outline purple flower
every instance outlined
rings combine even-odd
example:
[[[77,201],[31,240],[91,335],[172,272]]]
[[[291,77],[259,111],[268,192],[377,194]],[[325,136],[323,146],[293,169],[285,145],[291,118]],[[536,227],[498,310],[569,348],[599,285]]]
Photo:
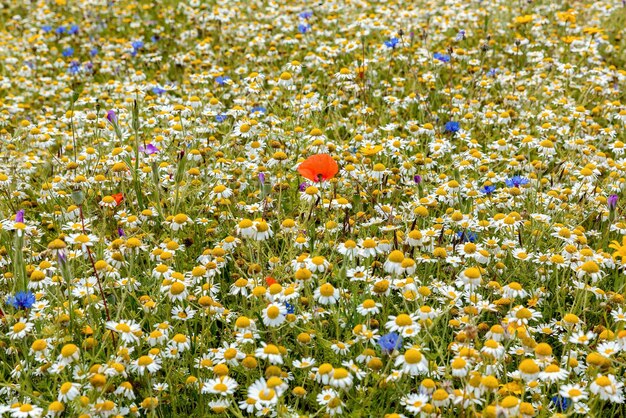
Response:
[[[69,73],[72,74],[76,74],[80,72],[81,71],[81,67],[80,62],[74,60],[74,61],[71,62],[69,66]]]
[[[261,171],[258,175],[259,180],[262,186],[265,182],[265,174],[262,172]]]
[[[614,194],[613,194],[608,197],[607,202],[608,206],[610,210],[615,210],[615,209],[617,206],[618,199],[618,195]]]
[[[116,123],[117,121],[117,116],[115,111],[113,110],[109,110],[106,114],[106,119],[111,123]]]
[[[379,346],[382,348],[383,353],[390,354],[396,349],[400,347],[402,343],[402,338],[398,333],[392,332],[382,336],[378,341]]]
[[[420,184],[422,181],[422,177],[419,175],[415,175],[413,179],[416,184]]]
[[[299,191],[304,192],[309,185],[307,182],[304,182],[299,185]]]
[[[118,228],[118,234],[121,238],[122,237],[126,236],[123,229],[122,228]]]
[[[151,143],[150,143],[145,146],[141,146],[140,145],[139,150],[147,155],[151,155],[159,152],[159,150],[156,146]]]
[[[18,211],[15,216],[15,222],[23,223],[24,222],[24,218],[25,210],[22,209]]]

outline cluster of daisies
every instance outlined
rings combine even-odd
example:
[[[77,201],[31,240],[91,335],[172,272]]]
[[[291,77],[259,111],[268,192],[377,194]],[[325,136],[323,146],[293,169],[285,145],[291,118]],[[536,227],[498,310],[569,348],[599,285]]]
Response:
[[[181,1],[38,0],[3,4],[0,15],[0,337],[0,417],[247,416],[510,417],[626,415],[626,194],[626,8],[621,0],[567,2],[453,1],[326,1],[313,4],[253,0]]]

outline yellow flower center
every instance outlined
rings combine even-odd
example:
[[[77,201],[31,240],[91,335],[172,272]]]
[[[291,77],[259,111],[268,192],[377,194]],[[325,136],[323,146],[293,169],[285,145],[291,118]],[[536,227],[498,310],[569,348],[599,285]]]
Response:
[[[401,263],[404,259],[405,258],[403,253],[402,252],[398,250],[395,250],[391,252],[388,258],[389,261],[396,263]]]
[[[61,355],[64,357],[69,357],[73,355],[78,351],[78,347],[76,345],[72,344],[68,344],[63,347],[61,351]]]
[[[120,323],[115,326],[116,331],[127,333],[131,331],[130,327],[126,324],[124,323]]]
[[[272,306],[267,309],[267,315],[270,319],[274,319],[278,317],[280,313],[280,309],[279,308],[275,306]]]
[[[268,344],[264,349],[264,352],[265,354],[276,355],[280,354],[280,352],[277,346],[272,344]]]
[[[363,308],[370,309],[375,307],[376,306],[376,302],[375,301],[371,299],[366,299],[368,300],[363,301],[362,306]]]
[[[184,214],[178,214],[174,217],[173,221],[178,224],[182,224],[188,221],[188,216]]]
[[[408,364],[415,364],[421,361],[422,359],[422,354],[416,349],[410,349],[405,352],[404,356],[405,360]]]
[[[466,277],[469,279],[477,279],[481,277],[481,276],[480,272],[478,268],[470,267],[472,268],[467,268],[464,272],[465,277]]]
[[[259,392],[259,397],[261,400],[268,401],[272,400],[275,396],[275,391],[272,389],[267,388]]]
[[[18,333],[22,331],[26,328],[26,324],[22,322],[17,322],[13,327],[13,331],[14,333]]]
[[[405,326],[409,326],[413,324],[413,321],[409,315],[405,314],[400,314],[396,317],[395,321],[396,325],[400,326],[401,327]]]
[[[138,362],[137,360],[138,365],[144,367],[149,365],[153,363],[153,359],[151,357],[147,356],[141,356],[140,358],[139,356]]]
[[[214,388],[215,390],[221,392],[226,392],[228,389],[227,385],[226,385],[222,383],[219,383],[214,386]]]
[[[173,283],[170,289],[171,294],[174,295],[178,295],[184,292],[186,288],[184,284],[180,282],[177,282]]]
[[[529,309],[525,308],[520,308],[516,313],[516,318],[521,319],[528,319],[532,317],[532,313]]]
[[[325,283],[327,284],[323,284],[320,288],[320,294],[325,297],[329,297],[333,295],[335,290],[333,286],[331,284]]]

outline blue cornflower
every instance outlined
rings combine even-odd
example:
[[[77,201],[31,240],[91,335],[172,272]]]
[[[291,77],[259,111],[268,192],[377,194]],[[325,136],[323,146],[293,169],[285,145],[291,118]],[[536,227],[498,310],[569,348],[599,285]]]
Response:
[[[266,113],[266,108],[262,106],[255,106],[251,109],[251,113],[253,113],[253,114],[257,112],[262,113]]]
[[[55,33],[59,35],[64,33],[66,32],[66,28],[63,26],[58,27],[55,31]]]
[[[231,79],[227,76],[219,76],[215,78],[215,80],[220,86],[223,85],[227,84],[227,82]]]
[[[15,295],[8,298],[8,304],[12,306],[16,309],[29,309],[32,307],[36,300],[35,296],[32,292],[28,291],[18,291]]]
[[[68,47],[62,51],[62,56],[65,57],[69,57],[73,55],[74,53],[74,49],[72,47]]]
[[[465,30],[460,30],[457,34],[455,38],[456,41],[460,41],[465,39],[466,34]]]
[[[312,11],[304,11],[299,14],[299,17],[302,19],[307,19],[311,18],[313,14]]]
[[[140,49],[144,46],[144,42],[142,41],[133,41],[131,44],[132,48],[136,50]]]
[[[72,74],[76,74],[80,72],[81,71],[81,67],[80,62],[74,60],[74,61],[71,62],[69,66],[69,73]]]
[[[389,354],[396,349],[400,348],[402,343],[402,337],[398,333],[392,332],[382,336],[378,341],[378,343],[384,353]]]
[[[159,41],[160,39],[161,38],[157,35],[154,35],[150,38],[151,42],[155,43]]]
[[[228,115],[224,114],[219,114],[215,116],[215,118],[218,123],[224,122],[228,117]]]
[[[479,190],[484,194],[486,194],[488,195],[492,193],[496,190],[496,186],[495,185],[491,185],[489,186],[485,186]]]
[[[525,185],[529,183],[529,181],[527,178],[520,176],[515,176],[513,177],[505,180],[505,184],[509,187],[518,187]]]
[[[558,410],[563,411],[567,410],[571,404],[572,402],[569,398],[563,397],[560,396],[560,395],[556,395],[551,398],[551,402],[550,403],[555,406]]]
[[[308,24],[304,23],[300,23],[299,25],[298,23],[298,31],[302,34],[304,34],[310,30],[311,26]]]
[[[53,28],[49,25],[46,25],[42,26],[42,29],[44,33],[49,33],[52,29]]]
[[[73,35],[78,33],[79,31],[79,26],[75,24],[70,27],[70,28],[67,32],[68,34]]]
[[[395,48],[395,46],[399,43],[399,39],[394,37],[384,42],[384,45],[389,48]]]
[[[471,231],[459,231],[457,232],[457,236],[461,241],[462,243],[469,242],[473,243],[475,242],[477,238],[477,234]]]
[[[291,304],[287,302],[285,304],[287,311],[288,314],[293,314],[295,311],[295,307]]]
[[[434,59],[438,60],[442,62],[446,63],[450,61],[450,56],[446,54],[436,53],[434,55]]]
[[[98,48],[95,47],[90,50],[90,56],[93,57],[97,55],[99,51]]]
[[[158,86],[156,86],[152,88],[152,92],[157,95],[161,95],[166,92],[166,90]]]
[[[445,131],[451,133],[455,133],[459,131],[460,130],[460,126],[459,122],[454,121],[450,121],[445,124]]]
[[[133,51],[131,52],[131,56],[135,57],[138,53],[141,48],[143,48],[144,44],[144,42],[142,41],[133,41],[131,44]]]
[[[491,77],[495,77],[499,71],[499,70],[495,68],[491,68],[487,73],[487,76]]]

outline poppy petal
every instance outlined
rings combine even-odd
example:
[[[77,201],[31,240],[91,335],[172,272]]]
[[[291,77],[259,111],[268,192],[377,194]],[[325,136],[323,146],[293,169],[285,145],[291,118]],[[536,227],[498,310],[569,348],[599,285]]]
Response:
[[[338,166],[335,160],[329,154],[319,154],[308,157],[298,168],[298,171],[305,177],[310,180],[315,182],[324,181],[333,178],[338,171]]]
[[[298,168],[298,172],[304,177],[314,182],[318,181],[316,174],[314,169],[306,167],[303,167],[301,164]]]
[[[120,204],[123,200],[124,198],[123,193],[118,193],[111,196],[115,199],[116,205],[116,206]]]

